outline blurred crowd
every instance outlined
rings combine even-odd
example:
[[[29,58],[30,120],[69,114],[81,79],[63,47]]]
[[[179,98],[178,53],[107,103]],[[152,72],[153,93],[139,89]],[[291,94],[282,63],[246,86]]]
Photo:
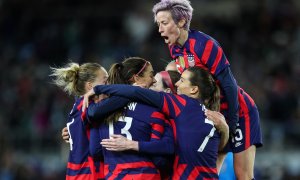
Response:
[[[50,71],[49,66],[62,66],[71,60],[80,63],[89,61],[98,62],[108,69],[111,63],[122,61],[124,57],[135,56],[141,56],[152,62],[155,70],[160,71],[171,60],[169,54],[167,46],[160,37],[156,25],[153,20],[152,7],[157,1],[102,1],[90,0],[86,1],[34,0],[25,1],[15,0],[0,0],[0,72],[1,76],[0,93],[0,101],[2,105],[0,109],[0,180],[27,179],[64,179],[69,146],[63,142],[60,135],[72,106],[74,98],[68,96],[51,84]],[[239,85],[244,89],[255,99],[260,111],[264,142],[264,147],[257,151],[256,170],[256,179],[300,179],[300,75],[300,3],[296,0],[263,0],[259,1],[215,0],[191,0],[194,10],[191,28],[203,31],[218,40],[224,50]]]

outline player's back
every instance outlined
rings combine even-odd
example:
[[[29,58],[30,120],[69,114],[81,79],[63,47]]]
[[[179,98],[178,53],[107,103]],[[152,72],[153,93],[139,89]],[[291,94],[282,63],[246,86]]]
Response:
[[[162,136],[164,128],[164,119],[159,118],[156,114],[160,114],[155,108],[142,104],[134,102],[131,102],[124,111],[124,116],[121,116],[117,122],[106,124],[101,125],[99,129],[100,139],[108,139],[110,134],[120,134],[124,136],[129,140],[142,141],[149,141],[157,139],[158,140]],[[157,169],[152,161],[151,157],[147,154],[142,153],[134,151],[114,152],[103,149],[104,160],[105,166],[105,177],[108,179],[124,179],[128,178],[133,179],[160,179],[159,173]]]
[[[180,96],[167,95],[166,97],[165,106],[174,119],[177,139],[176,154],[174,169],[173,179],[185,179],[218,178],[216,166],[218,147],[220,139],[220,135],[216,131],[215,127],[213,126],[213,122],[207,119],[204,113],[205,107],[196,99],[191,98],[184,95]]]
[[[76,100],[72,110],[69,115],[69,119],[67,125],[70,137],[69,142],[70,140],[70,150],[67,168],[67,172],[66,179],[75,179],[95,179],[100,176],[99,167],[95,167],[100,165],[100,161],[96,162],[90,155],[89,150],[89,129],[84,115],[81,110],[82,104],[82,98]]]

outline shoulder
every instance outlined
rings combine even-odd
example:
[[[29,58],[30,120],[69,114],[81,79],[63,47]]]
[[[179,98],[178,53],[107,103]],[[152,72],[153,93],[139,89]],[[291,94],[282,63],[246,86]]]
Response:
[[[218,41],[211,36],[201,31],[194,30],[190,30],[189,34],[190,38],[193,38],[200,42],[205,42],[209,41],[209,40],[213,42],[214,44],[219,45]]]
[[[165,120],[165,118],[164,114],[160,112],[160,110],[154,107],[150,106],[146,104],[136,102],[132,102],[128,104],[127,109],[127,115],[134,117],[136,120],[148,122],[160,120]],[[156,120],[154,120],[155,118]]]
[[[150,115],[152,112],[157,111],[157,108],[151,106],[143,103],[137,102],[130,102],[127,106],[127,108],[128,110],[138,114],[140,114],[144,116]]]
[[[205,106],[203,104],[202,100],[189,97],[190,96],[182,95],[178,95],[176,96],[185,100],[187,105],[185,106],[199,106],[201,108],[205,108]]]
[[[83,98],[76,98],[71,111],[69,115],[72,116],[74,116],[76,113],[81,112],[82,102],[83,104]]]

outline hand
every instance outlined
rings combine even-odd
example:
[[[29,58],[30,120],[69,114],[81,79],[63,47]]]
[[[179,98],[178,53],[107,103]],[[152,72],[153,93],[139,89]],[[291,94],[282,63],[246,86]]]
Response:
[[[207,110],[206,109],[205,114],[209,120],[213,121],[214,125],[219,132],[220,132],[221,136],[219,147],[219,151],[222,151],[224,147],[225,147],[228,141],[229,137],[229,126],[228,126],[224,117],[220,112]]]
[[[205,114],[209,120],[213,121],[214,125],[218,131],[220,131],[226,127],[224,126],[228,126],[226,122],[225,117],[220,113],[221,112],[213,111],[206,109]]]
[[[93,96],[93,99],[94,103],[98,103],[105,99],[109,97],[110,96],[104,95],[106,94],[102,94],[97,96],[95,96],[97,95]]]
[[[63,140],[67,143],[69,143],[69,137],[70,139],[69,133],[67,127],[64,127],[62,130],[62,134],[61,135]]]
[[[83,103],[82,108],[83,113],[86,109],[87,108],[88,108],[89,101],[89,97],[94,95],[95,93],[93,88],[90,90],[85,94],[84,95]]]
[[[100,144],[108,150],[111,151],[121,151],[130,150],[134,150],[138,151],[138,142],[130,140],[121,135],[113,135],[109,136],[112,138],[108,139],[103,139]]]

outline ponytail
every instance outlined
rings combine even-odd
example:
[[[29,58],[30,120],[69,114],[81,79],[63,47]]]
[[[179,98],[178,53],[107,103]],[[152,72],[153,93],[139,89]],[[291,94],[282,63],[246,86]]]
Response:
[[[144,76],[144,73],[147,66],[147,65],[151,63],[142,58],[138,57],[131,57],[126,59],[121,63],[116,63],[112,65],[109,71],[108,84],[133,84],[134,82],[134,77],[135,75]],[[106,123],[118,121],[118,120],[122,115],[124,110],[123,108],[116,111],[104,119]]]
[[[79,96],[85,94],[85,83],[88,82],[94,82],[98,76],[97,72],[103,69],[104,68],[100,65],[96,63],[85,63],[80,66],[78,63],[76,63],[71,62],[61,68],[57,68],[51,67],[50,68],[52,72],[50,76],[54,77],[53,82],[56,85],[61,88],[70,95]]]
[[[210,97],[207,97],[205,101],[208,101],[206,102],[205,103],[206,107],[211,110],[218,111],[220,111],[220,91],[219,86],[215,83],[213,83],[212,91]]]
[[[79,77],[79,75],[78,77],[80,67],[79,64],[75,63],[70,63],[65,66],[66,67],[60,68],[56,68],[50,67],[51,71],[52,69],[52,74],[49,75],[53,77],[54,77],[53,82],[56,85],[61,88],[70,95],[73,95],[78,96],[80,90],[78,90],[77,84]]]
[[[124,67],[122,63],[116,63],[112,65],[108,73],[109,74],[108,81],[107,79],[108,84],[127,84],[127,83],[125,79],[125,77],[124,77],[122,72],[123,72]]]
[[[192,67],[187,70],[191,72],[191,74],[192,74],[190,78],[191,85],[196,86],[198,86],[199,90],[199,97],[203,102],[206,107],[211,110],[218,111],[220,110],[220,90],[212,76],[209,72],[201,68],[197,67]]]

